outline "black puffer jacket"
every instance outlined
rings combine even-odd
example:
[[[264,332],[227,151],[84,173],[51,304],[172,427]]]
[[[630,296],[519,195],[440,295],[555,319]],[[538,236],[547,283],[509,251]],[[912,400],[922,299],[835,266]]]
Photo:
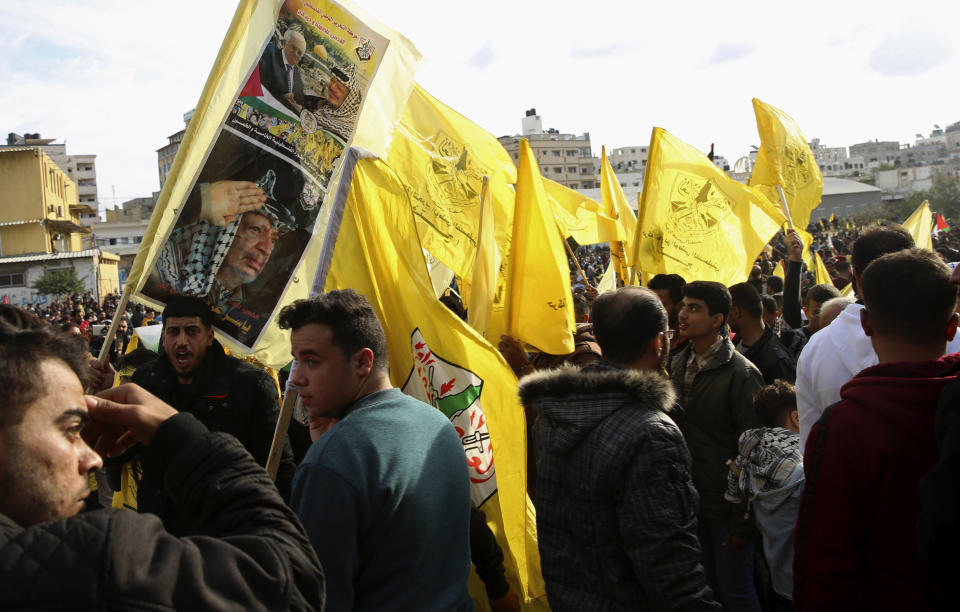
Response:
[[[696,532],[696,494],[691,477],[689,456],[682,435],[666,413],[673,406],[671,384],[654,373],[642,373],[599,362],[580,370],[568,367],[529,375],[519,385],[523,405],[539,410],[534,436],[538,454],[537,523],[542,569],[552,610],[719,610],[706,584]]]
[[[198,526],[209,537],[177,538],[165,531],[156,516],[121,510],[102,510],[23,528],[0,513],[0,609],[11,610],[319,610],[324,604],[324,577],[315,554],[297,517],[283,502],[268,477],[236,440],[222,433],[210,433],[191,415],[179,414],[159,427],[151,448],[167,464],[166,485],[182,510],[198,517]]]
[[[156,361],[138,368],[132,380],[181,412],[193,414],[210,430],[228,433],[236,437],[262,467],[266,464],[279,412],[276,385],[268,375],[257,367],[225,354],[219,342],[214,341],[190,385],[178,385],[176,372],[163,352]],[[167,530],[177,535],[198,534],[188,517],[181,517],[171,505],[158,476],[162,468],[150,449],[142,449],[140,455],[144,474],[138,488],[138,511],[154,513],[161,517]],[[295,466],[290,442],[286,442],[275,482],[282,497],[288,501]]]

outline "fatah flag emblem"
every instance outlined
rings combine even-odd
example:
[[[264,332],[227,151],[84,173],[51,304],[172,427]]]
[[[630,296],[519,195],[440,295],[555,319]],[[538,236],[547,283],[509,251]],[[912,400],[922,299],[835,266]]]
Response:
[[[416,329],[411,336],[411,348],[414,359],[414,365],[402,389],[405,393],[437,408],[450,419],[460,438],[467,459],[471,483],[471,497],[478,507],[497,490],[491,441],[480,399],[484,381],[472,372],[449,362],[432,352],[420,330]]]

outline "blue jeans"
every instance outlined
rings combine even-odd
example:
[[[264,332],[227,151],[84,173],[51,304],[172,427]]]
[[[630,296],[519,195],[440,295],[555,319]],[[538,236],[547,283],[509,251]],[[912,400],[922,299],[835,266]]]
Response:
[[[754,579],[755,569],[755,546],[753,542],[749,542],[736,552],[730,544],[723,546],[723,542],[727,535],[727,525],[725,521],[716,521],[700,518],[698,524],[698,535],[702,551],[702,558],[708,584],[714,591],[715,597],[724,607],[726,612],[762,612]]]

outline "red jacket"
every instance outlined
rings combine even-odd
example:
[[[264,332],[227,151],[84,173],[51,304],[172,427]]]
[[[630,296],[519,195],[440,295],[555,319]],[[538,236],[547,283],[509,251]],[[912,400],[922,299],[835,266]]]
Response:
[[[934,361],[879,364],[864,370],[841,388],[841,401],[829,408],[811,431],[804,454],[806,482],[795,534],[794,583],[794,607],[798,610],[909,610],[913,612],[929,609],[926,600],[927,573],[920,560],[915,529],[919,511],[918,480],[939,460],[933,419],[941,389],[956,376],[943,374],[960,361],[960,354],[953,354]]]

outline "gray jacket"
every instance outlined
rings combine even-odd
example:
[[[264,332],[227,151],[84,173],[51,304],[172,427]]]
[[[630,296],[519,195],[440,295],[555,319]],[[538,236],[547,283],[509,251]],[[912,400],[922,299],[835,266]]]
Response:
[[[519,387],[522,402],[540,413],[533,430],[537,454],[537,522],[542,569],[552,610],[719,610],[705,581],[696,534],[696,493],[690,475],[689,455],[680,432],[667,413],[673,406],[673,394],[668,382],[656,374],[623,369],[601,361],[579,370],[571,367],[539,372],[524,378]]]
[[[793,586],[793,568],[794,546],[793,537],[803,491],[804,479],[803,465],[799,464],[793,471],[780,488],[758,493],[753,502],[754,515],[757,526],[763,537],[763,545],[764,555],[770,570],[773,589],[782,596],[792,600]]]

